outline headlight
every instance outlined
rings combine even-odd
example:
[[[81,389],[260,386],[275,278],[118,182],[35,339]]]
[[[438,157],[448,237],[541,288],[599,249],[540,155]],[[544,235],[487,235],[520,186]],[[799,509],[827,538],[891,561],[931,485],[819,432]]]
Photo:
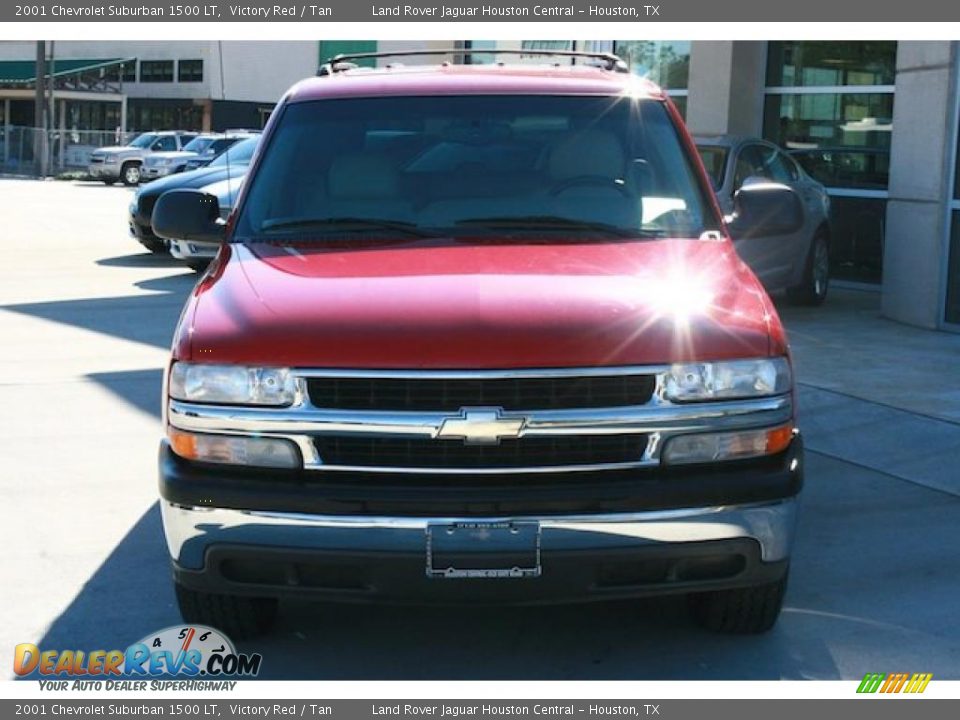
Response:
[[[117,164],[119,160],[120,159],[116,156],[105,156],[104,161],[105,164]]]
[[[288,368],[264,368],[229,365],[201,364],[178,362],[172,366],[169,383],[169,394],[174,399],[191,402],[254,405],[285,406],[293,403],[296,396],[296,384]]]
[[[776,454],[786,449],[794,436],[794,429],[791,423],[777,428],[768,429],[687,435],[672,438],[667,441],[662,452],[661,459],[664,464],[702,463],[750,458]]]
[[[173,450],[176,454],[189,460],[238,465],[284,468],[301,468],[302,464],[298,450],[292,442],[286,439],[189,433],[173,428],[168,428],[168,436]]]
[[[668,372],[665,385],[665,393],[668,400],[679,402],[741,399],[782,394],[790,390],[792,381],[789,363],[784,357],[709,363],[686,363],[673,365]]]

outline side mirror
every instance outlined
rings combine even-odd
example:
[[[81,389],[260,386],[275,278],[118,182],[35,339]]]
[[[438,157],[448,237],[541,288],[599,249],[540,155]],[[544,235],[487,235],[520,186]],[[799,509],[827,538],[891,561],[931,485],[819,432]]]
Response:
[[[176,189],[167,192],[160,196],[153,210],[151,222],[154,233],[160,237],[174,240],[208,242],[214,243],[223,241],[225,224],[220,218],[219,202],[217,196],[190,189]]]
[[[803,225],[803,211],[800,199],[796,192],[788,186],[770,182],[758,182],[745,184],[734,194],[734,212],[727,222],[734,239],[783,235],[797,231]]]

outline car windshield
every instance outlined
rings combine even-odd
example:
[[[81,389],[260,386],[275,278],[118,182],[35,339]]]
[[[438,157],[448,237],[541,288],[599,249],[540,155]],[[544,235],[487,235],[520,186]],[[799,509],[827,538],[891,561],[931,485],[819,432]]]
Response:
[[[155,141],[158,136],[153,133],[145,133],[138,136],[129,143],[130,147],[143,148],[147,148]]]
[[[662,101],[625,97],[503,95],[398,97],[328,100],[292,104],[285,109],[240,212],[235,238],[239,240],[293,236],[322,239],[345,232],[508,237],[547,233],[608,238],[697,237],[717,224],[675,127]]]
[[[201,154],[211,146],[214,142],[216,138],[208,137],[196,137],[184,146],[183,150],[186,151]]]
[[[228,164],[233,165],[244,166],[249,164],[256,149],[259,138],[255,137],[240,141],[230,147],[227,151],[222,153],[209,164],[209,167],[226,167]]]
[[[726,168],[728,153],[728,149],[722,146],[700,145],[697,149],[702,161],[715,189],[721,188],[723,184],[723,180]]]

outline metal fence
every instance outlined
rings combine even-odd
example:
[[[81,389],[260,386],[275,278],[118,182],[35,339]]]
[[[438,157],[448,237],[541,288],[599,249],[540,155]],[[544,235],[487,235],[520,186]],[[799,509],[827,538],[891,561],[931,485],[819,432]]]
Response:
[[[86,170],[90,155],[96,148],[127,143],[136,134],[116,131],[66,130],[45,130],[38,128],[8,125],[0,125],[0,172],[27,175],[38,175],[44,167],[47,175],[56,175],[63,172]]]

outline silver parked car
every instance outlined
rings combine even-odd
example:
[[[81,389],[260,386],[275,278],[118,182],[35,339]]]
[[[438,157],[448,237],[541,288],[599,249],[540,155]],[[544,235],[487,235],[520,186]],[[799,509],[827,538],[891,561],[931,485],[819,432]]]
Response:
[[[830,272],[830,227],[829,218],[830,200],[824,187],[812,178],[790,157],[774,144],[756,138],[728,136],[695,137],[699,153],[714,186],[719,203],[725,215],[732,216],[736,208],[736,194],[743,186],[761,183],[776,183],[786,185],[793,189],[801,201],[803,221],[799,228],[774,236],[759,236],[745,231],[738,235],[734,230],[734,242],[739,255],[751,268],[770,293],[786,291],[792,299],[805,304],[819,305],[826,299]]]
[[[145,158],[154,153],[179,151],[195,138],[198,134],[178,131],[142,133],[126,145],[99,148],[91,153],[88,166],[88,173],[92,178],[100,180],[109,185],[121,180],[127,186],[137,186],[141,180],[142,166]]]

